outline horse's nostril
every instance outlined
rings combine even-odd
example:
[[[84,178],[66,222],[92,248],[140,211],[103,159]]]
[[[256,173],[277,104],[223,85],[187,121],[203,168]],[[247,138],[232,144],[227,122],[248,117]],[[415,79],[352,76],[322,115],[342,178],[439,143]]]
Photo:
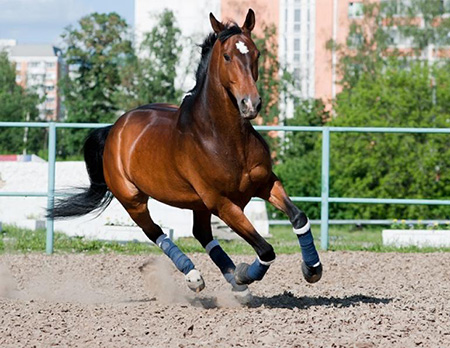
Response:
[[[259,112],[261,110],[262,106],[262,100],[260,97],[259,99],[256,106],[256,111]]]

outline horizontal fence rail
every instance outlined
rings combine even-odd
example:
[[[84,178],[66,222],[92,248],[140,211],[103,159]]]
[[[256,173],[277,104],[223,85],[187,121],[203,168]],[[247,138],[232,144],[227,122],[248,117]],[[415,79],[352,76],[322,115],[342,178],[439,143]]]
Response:
[[[329,190],[330,137],[330,133],[354,133],[419,134],[450,134],[450,128],[399,128],[377,127],[321,127],[299,126],[254,126],[257,131],[304,132],[318,132],[322,134],[321,183],[321,197],[302,197],[294,196],[290,198],[295,202],[315,202],[321,204],[321,219],[312,221],[313,223],[321,225],[321,248],[327,251],[329,244],[329,237],[328,232],[329,224],[335,224],[352,223],[351,220],[329,220],[329,203],[381,204],[432,205],[450,205],[450,200],[412,199],[366,198],[329,197]],[[0,127],[37,128],[48,128],[48,187],[47,192],[0,192],[0,197],[47,197],[47,209],[51,211],[54,207],[55,189],[56,140],[56,129],[61,128],[99,128],[111,125],[107,123],[66,123],[44,122],[0,122]],[[54,229],[54,220],[47,217],[46,252],[50,255],[53,251]],[[289,224],[284,220],[272,220],[269,224]],[[385,224],[390,220],[373,220]],[[365,219],[363,223],[369,223]]]

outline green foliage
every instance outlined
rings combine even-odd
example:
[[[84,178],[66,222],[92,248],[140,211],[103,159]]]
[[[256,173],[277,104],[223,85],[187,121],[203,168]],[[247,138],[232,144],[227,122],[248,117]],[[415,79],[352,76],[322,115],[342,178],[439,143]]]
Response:
[[[15,79],[16,77],[15,66],[9,61],[6,52],[0,52],[0,95],[1,115],[1,121],[19,122],[24,121],[37,121],[39,117],[37,106],[39,102],[39,98],[37,94],[26,90],[16,84]],[[9,153],[20,154],[25,150],[29,153],[36,153],[45,146],[45,130],[41,129],[5,128],[0,128],[0,153],[7,154]],[[24,131],[27,135],[27,143],[24,142]]]
[[[173,12],[169,10],[164,10],[159,16],[157,25],[149,32],[144,34],[144,39],[140,46],[138,56],[128,61],[121,74],[123,89],[122,94],[118,102],[122,109],[126,110],[150,103],[156,103],[163,102],[167,103],[178,104],[181,97],[181,92],[175,86],[176,70],[182,49],[181,40],[181,31],[177,26]]]
[[[442,12],[439,1],[413,0],[410,5],[399,1],[376,3],[364,2],[364,16],[351,24],[347,41],[342,46],[329,41],[329,47],[337,50],[339,61],[338,66],[343,89],[334,102],[334,117],[326,124],[330,126],[373,127],[450,127],[450,70],[447,62],[439,62],[438,66],[418,58],[427,57],[430,45],[439,46],[448,33],[448,18],[441,18]],[[408,198],[450,199],[450,146],[445,135],[333,133],[331,137],[330,195],[336,197]],[[287,137],[287,147],[276,170],[291,195],[320,196],[320,139],[306,143]],[[368,205],[330,204],[330,217],[350,219],[383,219],[391,217],[414,218],[444,218],[449,215],[445,207],[404,205]],[[415,49],[406,51],[398,49],[394,37],[395,29],[401,37],[409,39]],[[311,108],[313,119],[294,118],[294,124],[307,125],[319,125],[314,120],[319,114]],[[311,217],[318,217],[318,206],[300,204]],[[424,22],[419,26],[418,18]],[[314,180],[305,178],[310,175]],[[303,132],[297,137],[304,137]]]
[[[257,88],[262,100],[262,108],[256,121],[258,124],[273,125],[278,125],[280,121],[280,102],[281,98],[287,99],[291,95],[290,91],[293,87],[293,81],[292,77],[285,68],[280,65],[278,58],[278,39],[276,27],[273,25],[268,26],[264,24],[262,37],[255,37],[254,41],[260,53],[260,57],[258,65],[258,75]],[[267,134],[263,134],[264,139],[267,141],[271,149],[277,147],[279,140],[277,136],[271,136]]]
[[[275,172],[280,179],[289,195],[292,196],[320,196],[321,174],[321,150],[319,133],[290,132],[285,135],[282,149],[278,157],[278,162],[274,168]],[[324,104],[319,100],[301,101],[297,106],[293,118],[286,120],[286,125],[319,126],[323,125],[329,117],[329,113],[325,109]],[[307,213],[310,218],[320,218],[320,208],[318,204],[310,203],[296,203],[300,208]],[[270,208],[270,212],[274,217],[285,218],[284,216]]]
[[[61,82],[61,89],[67,114],[66,122],[112,122],[117,118],[119,109],[115,100],[119,90],[121,81],[119,71],[127,60],[133,55],[131,41],[124,37],[128,28],[127,23],[116,13],[103,14],[93,13],[80,19],[77,29],[72,27],[67,28],[62,36],[65,44],[63,55],[69,68],[69,73]],[[59,142],[60,147],[59,152],[62,157],[79,153],[88,130],[66,130]]]
[[[445,135],[347,134],[334,134],[331,140],[331,195],[349,197],[411,198],[448,199],[450,195],[450,146]],[[362,75],[357,84],[351,89],[345,89],[336,99],[336,116],[329,126],[415,127],[449,127],[450,111],[447,107],[450,96],[450,90],[447,86],[450,76],[448,68],[434,68],[433,74],[438,80],[438,97],[433,98],[433,90],[430,86],[430,74],[432,70],[427,64],[411,63],[409,69],[403,69],[396,61],[392,61],[375,81],[368,73]],[[383,218],[390,217],[435,218],[448,216],[447,208],[426,206],[375,205],[343,205],[333,208],[332,216],[338,218]]]
[[[394,57],[398,59],[413,58],[427,58],[430,50],[434,47],[438,48],[450,46],[450,17],[442,15],[450,12],[450,8],[445,9],[441,0],[413,0],[408,2],[393,0],[380,3],[363,0],[363,18],[351,22],[346,42],[342,44],[338,44],[331,39],[328,43],[329,49],[335,49],[339,57],[338,67],[341,77],[340,83],[346,88],[351,88],[356,84],[362,74],[369,73],[375,81],[388,63],[389,58]],[[398,40],[409,43],[413,50],[398,49]]]
[[[289,83],[289,75],[284,72],[285,76],[280,77],[279,74],[281,67],[277,57],[278,47],[278,40],[276,27],[273,25],[269,26],[263,25],[263,37],[255,37],[254,41],[260,53],[257,87],[260,95],[263,101],[263,105],[259,115],[262,119],[264,124],[278,124],[280,112],[279,105],[280,96],[287,91]]]
[[[450,17],[442,15],[450,13],[450,3],[440,0],[413,0],[413,1],[396,3],[392,1],[385,3],[386,4],[382,10],[385,14],[391,18],[391,24],[397,28],[403,38],[408,38],[412,41],[415,55],[420,56],[431,45],[438,47],[445,47],[450,45],[450,36],[448,35],[450,27]],[[422,24],[418,25],[418,18],[419,16]]]
[[[399,53],[394,47],[390,47],[390,43],[389,26],[384,25],[390,23],[390,17],[380,11],[380,4],[368,1],[364,1],[363,12],[363,17],[356,21],[350,22],[349,32],[345,44],[339,44],[330,39],[327,45],[329,49],[335,49],[339,57],[338,68],[341,78],[340,83],[346,88],[350,88],[355,85],[363,73],[370,73],[376,80],[377,73],[383,69],[386,56],[395,56]]]

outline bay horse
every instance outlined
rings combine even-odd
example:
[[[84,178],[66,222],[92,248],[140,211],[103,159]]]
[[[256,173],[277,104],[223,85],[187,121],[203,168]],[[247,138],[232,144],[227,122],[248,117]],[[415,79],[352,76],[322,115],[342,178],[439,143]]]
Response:
[[[114,196],[119,201],[148,238],[159,246],[185,276],[188,287],[197,293],[205,287],[203,278],[192,262],[163,232],[150,216],[147,205],[149,197],[169,205],[193,210],[193,235],[200,242],[236,293],[249,294],[248,284],[262,279],[275,259],[274,249],[255,229],[242,211],[252,197],[260,197],[287,214],[298,237],[303,257],[302,270],[305,280],[312,283],[321,279],[322,267],[313,240],[309,221],[305,214],[292,203],[279,180],[273,172],[268,145],[250,123],[260,111],[262,101],[256,87],[259,52],[251,37],[255,22],[255,13],[250,8],[242,28],[234,23],[223,24],[210,13],[210,20],[213,32],[208,35],[201,46],[201,60],[197,69],[195,86],[183,100],[180,107],[162,103],[145,105],[124,114],[113,125],[92,131],[84,143],[84,156],[91,185],[79,193],[56,202],[54,209],[48,213],[55,218],[75,217],[106,208]],[[251,265],[243,263],[236,266],[213,237],[211,227],[211,214],[217,215],[234,231],[253,247],[258,256]]]

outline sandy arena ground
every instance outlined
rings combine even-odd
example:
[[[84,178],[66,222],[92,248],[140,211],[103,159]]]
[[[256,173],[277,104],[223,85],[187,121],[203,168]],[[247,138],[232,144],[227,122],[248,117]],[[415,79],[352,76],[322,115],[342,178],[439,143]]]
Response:
[[[301,277],[299,255],[280,255],[263,281],[250,286],[255,298],[248,306],[242,306],[234,299],[220,273],[204,254],[190,255],[203,274],[208,287],[197,296],[188,290],[180,273],[175,272],[164,256],[84,255],[0,255],[0,347],[250,347],[450,347],[450,253],[418,254],[383,254],[356,252],[323,252],[324,276],[319,283],[312,285],[306,283]],[[252,257],[235,257],[235,261],[251,261]],[[148,264],[141,273],[140,267],[149,260]]]

